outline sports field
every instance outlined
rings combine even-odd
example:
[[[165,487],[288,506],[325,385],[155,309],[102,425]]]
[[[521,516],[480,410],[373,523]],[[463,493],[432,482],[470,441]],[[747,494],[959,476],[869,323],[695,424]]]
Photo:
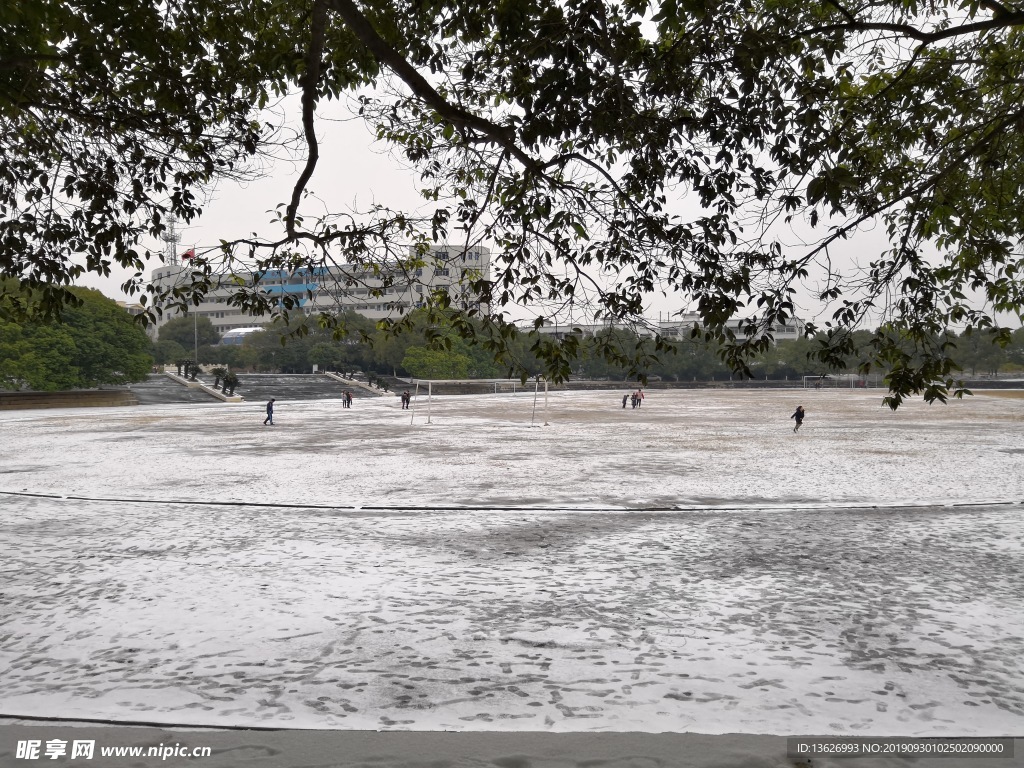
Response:
[[[895,414],[880,406],[880,390],[693,391],[649,391],[641,409],[621,409],[621,392],[552,393],[547,406],[531,394],[437,398],[402,412],[397,397],[358,401],[350,411],[331,401],[276,403],[275,427],[263,426],[263,404],[8,412],[4,427],[0,546],[5,553],[0,652],[4,715],[188,724],[360,730],[681,731],[716,734],[1003,735],[1024,733],[1024,400],[985,395],[934,407],[913,400]],[[808,417],[797,435],[789,416],[802,403]]]

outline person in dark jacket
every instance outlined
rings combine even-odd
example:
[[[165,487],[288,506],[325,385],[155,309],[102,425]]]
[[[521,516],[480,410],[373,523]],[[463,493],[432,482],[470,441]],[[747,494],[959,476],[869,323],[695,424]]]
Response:
[[[791,419],[795,419],[796,422],[793,431],[797,432],[802,424],[805,415],[805,411],[802,405],[797,407],[796,411],[794,413],[791,417]]]
[[[263,423],[265,425],[273,425],[273,415],[275,399],[271,398],[268,402],[266,406],[266,410],[267,416]]]

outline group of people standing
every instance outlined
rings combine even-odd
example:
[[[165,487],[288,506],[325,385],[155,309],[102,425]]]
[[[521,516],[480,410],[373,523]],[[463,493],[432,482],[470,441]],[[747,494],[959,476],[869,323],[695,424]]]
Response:
[[[631,403],[633,409],[641,407],[644,399],[644,394],[642,388],[630,394],[623,395],[622,400],[622,409],[627,408],[627,403]],[[805,408],[800,404],[790,418],[795,420],[794,433],[799,431],[805,417]]]
[[[640,408],[644,399],[644,394],[641,388],[630,394],[624,395],[622,399],[622,409],[626,408],[627,402],[631,402],[633,409]],[[790,418],[795,420],[794,433],[798,431],[802,425],[805,415],[804,407],[800,405]],[[266,418],[263,425],[273,425],[273,416],[275,399],[271,397],[266,406]],[[407,389],[401,396],[402,410],[410,409],[411,396]],[[351,391],[347,390],[343,394],[343,407],[351,408],[353,397]]]
[[[624,395],[622,399],[622,408],[626,409],[627,402],[631,402],[633,409],[640,408],[644,399],[644,394],[642,389],[639,389],[632,393],[633,394]]]
[[[271,398],[266,405],[266,417],[263,424],[273,426],[274,424],[273,419],[275,398]],[[353,396],[351,391],[347,390],[342,395],[343,408],[352,408]]]

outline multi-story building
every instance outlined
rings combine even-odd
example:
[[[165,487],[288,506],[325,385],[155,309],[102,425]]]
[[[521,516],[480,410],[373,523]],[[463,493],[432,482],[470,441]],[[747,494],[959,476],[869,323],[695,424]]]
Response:
[[[703,325],[698,312],[685,312],[674,316],[669,320],[659,320],[656,326],[664,338],[688,340],[691,331],[695,324]],[[806,322],[798,318],[792,317],[784,324],[776,324],[770,329],[776,342],[783,340],[795,340],[803,337]],[[738,335],[742,335],[746,333],[744,328],[745,320],[739,317],[735,317],[728,322],[728,327]],[[760,333],[755,335],[760,338]]]
[[[698,312],[685,312],[680,314],[675,314],[668,320],[649,320],[635,326],[628,326],[620,321],[608,321],[600,323],[563,323],[543,325],[537,330],[541,333],[561,338],[570,333],[575,333],[577,328],[585,335],[593,335],[610,328],[633,329],[639,336],[652,337],[658,332],[663,338],[682,340],[688,339],[695,324],[702,324]],[[797,318],[791,318],[786,324],[773,326],[772,332],[776,341],[802,338],[805,326],[804,321]],[[738,334],[742,333],[744,321],[740,318],[734,318],[729,324],[730,328]]]
[[[262,326],[271,322],[271,317],[249,314],[230,304],[230,297],[242,287],[249,289],[255,286],[272,298],[292,297],[294,308],[290,312],[308,316],[324,312],[353,311],[374,320],[395,316],[422,305],[428,295],[440,289],[448,292],[454,302],[473,301],[467,289],[470,280],[488,278],[490,253],[485,247],[462,248],[437,244],[418,260],[419,266],[381,264],[375,269],[361,265],[345,264],[292,270],[235,271],[217,276],[215,286],[198,306],[190,309],[191,314],[208,318],[219,333]],[[162,289],[189,284],[192,265],[187,256],[180,259],[169,251],[165,256],[165,263],[152,272],[152,284]],[[173,318],[175,314],[165,313],[161,323]]]

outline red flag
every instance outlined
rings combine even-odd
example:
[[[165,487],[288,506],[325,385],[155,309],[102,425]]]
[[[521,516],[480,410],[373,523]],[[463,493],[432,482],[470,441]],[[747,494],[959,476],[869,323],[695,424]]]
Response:
[[[195,258],[196,256],[194,248],[192,248],[182,254],[181,257],[183,259],[188,259],[190,260]]]

